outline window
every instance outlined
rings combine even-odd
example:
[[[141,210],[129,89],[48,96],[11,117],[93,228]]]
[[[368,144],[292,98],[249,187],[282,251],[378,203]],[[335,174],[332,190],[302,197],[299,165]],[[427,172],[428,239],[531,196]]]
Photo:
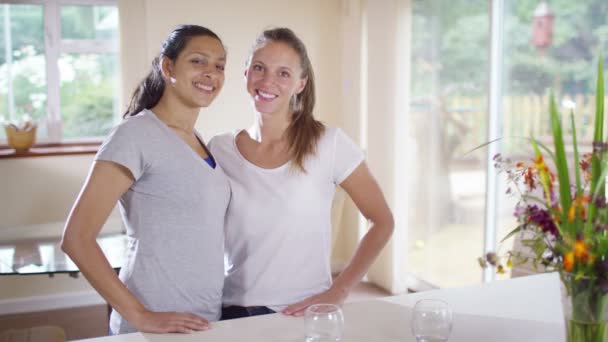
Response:
[[[18,121],[28,114],[38,123],[37,142],[42,143],[57,143],[63,141],[100,138],[106,135],[118,116],[119,81],[118,32],[118,12],[115,0],[46,0],[0,1],[0,116],[7,120]],[[4,130],[0,129],[0,144],[6,143]]]
[[[407,271],[442,288],[480,283],[482,272],[475,259],[483,254],[484,232],[494,233],[499,241],[517,225],[513,214],[515,198],[506,195],[508,188],[503,174],[497,174],[497,184],[490,183],[487,188],[496,192],[497,204],[486,202],[486,180],[499,171],[487,167],[487,149],[479,149],[472,153],[465,153],[486,142],[490,116],[489,99],[496,93],[498,136],[506,137],[495,144],[502,154],[515,160],[525,160],[533,155],[528,141],[518,138],[532,135],[551,145],[546,89],[552,88],[558,103],[576,102],[575,116],[579,143],[586,143],[584,153],[591,151],[595,97],[596,63],[601,51],[606,60],[608,56],[608,2],[604,0],[554,1],[522,0],[515,1],[459,0],[413,0],[411,4],[411,97],[409,122],[416,151],[410,174],[410,198],[416,198],[410,205],[408,228],[409,246]],[[497,75],[489,75],[491,42],[498,43],[502,51]],[[500,90],[490,89],[489,79],[500,75]],[[493,23],[501,23],[501,35],[493,36],[490,28]],[[492,4],[502,9],[497,19],[492,17]],[[487,214],[495,223],[495,229],[484,220]],[[549,26],[537,25],[537,20],[548,20]],[[570,135],[568,123],[564,128],[564,134]],[[567,135],[564,139],[568,145],[572,140]],[[539,32],[539,26],[552,29]],[[571,145],[565,149],[571,153]]]
[[[414,0],[412,4],[411,79],[410,125],[412,141],[415,141],[415,162],[410,175],[410,198],[417,198],[410,205],[408,224],[409,249],[407,271],[432,284],[444,287],[453,287],[478,283],[481,279],[481,271],[475,261],[482,251],[483,239],[485,180],[484,149],[464,155],[469,150],[486,140],[486,132],[489,35],[490,22],[488,17],[489,5],[487,0],[454,0],[449,2],[442,0]]]

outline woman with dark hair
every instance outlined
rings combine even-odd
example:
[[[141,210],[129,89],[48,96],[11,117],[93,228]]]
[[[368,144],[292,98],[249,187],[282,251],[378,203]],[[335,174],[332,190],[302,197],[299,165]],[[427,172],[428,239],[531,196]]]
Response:
[[[62,248],[76,264],[90,283],[113,308],[110,320],[110,334],[118,334],[136,331],[161,333],[176,332],[184,333],[209,329],[209,321],[219,320],[224,275],[223,252],[223,232],[224,218],[230,195],[229,183],[222,169],[216,163],[194,126],[201,108],[209,106],[223,87],[226,52],[218,36],[206,28],[193,25],[183,25],[174,29],[164,43],[160,55],[152,62],[152,70],[135,91],[122,123],[115,127],[100,148],[84,186],[68,218],[63,237]],[[95,240],[105,221],[118,201],[128,237],[128,249],[125,261],[118,278]]]
[[[210,142],[210,149],[227,174],[231,184],[232,196],[228,209],[225,226],[228,267],[224,290],[222,320],[283,311],[290,315],[302,315],[307,306],[317,303],[342,304],[351,289],[364,275],[392,234],[393,218],[381,191],[365,163],[363,153],[340,129],[326,127],[312,116],[315,100],[314,78],[312,66],[303,43],[291,30],[282,28],[264,31],[256,41],[250,55],[245,73],[248,91],[255,109],[255,120],[251,127],[215,137]],[[337,184],[345,190],[372,225],[347,267],[332,283],[330,266],[331,240],[331,207]]]

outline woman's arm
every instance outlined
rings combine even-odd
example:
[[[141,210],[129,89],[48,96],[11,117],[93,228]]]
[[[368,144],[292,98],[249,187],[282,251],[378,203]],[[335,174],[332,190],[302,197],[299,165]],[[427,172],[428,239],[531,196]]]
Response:
[[[170,332],[188,332],[209,329],[208,321],[190,314],[172,313],[157,313],[147,310],[141,303],[126,287],[120,280],[104,255],[96,240],[99,233],[110,213],[123,193],[127,191],[134,181],[133,177],[128,169],[116,163],[105,161],[96,161],[93,166],[68,218],[64,232],[61,246],[63,251],[72,259],[89,282],[112,307],[116,310],[132,325],[140,331],[161,333]]]
[[[353,287],[361,280],[390,238],[394,228],[394,220],[391,212],[379,186],[375,180],[366,164],[362,162],[340,185],[349,195],[363,215],[367,218],[371,225],[369,230],[361,241],[353,257],[347,266],[334,281],[330,289],[323,293],[311,297],[299,303],[290,306],[282,312],[286,314],[300,316],[308,306],[318,303],[333,303],[342,304]]]

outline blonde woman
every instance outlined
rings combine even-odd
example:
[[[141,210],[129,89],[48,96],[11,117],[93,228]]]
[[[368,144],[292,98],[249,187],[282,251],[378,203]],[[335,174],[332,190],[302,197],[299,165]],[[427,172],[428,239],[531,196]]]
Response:
[[[352,287],[360,281],[392,234],[393,218],[381,191],[366,165],[362,151],[340,129],[327,127],[313,118],[315,98],[313,70],[303,42],[290,30],[283,27],[262,32],[253,46],[245,74],[248,92],[255,111],[255,118],[251,127],[215,137],[210,142],[211,151],[224,169],[230,180],[232,192],[225,225],[228,266],[224,290],[222,320],[278,312],[290,315],[302,315],[307,306],[317,303],[343,303]],[[330,266],[331,206],[336,186],[341,186],[353,200],[363,214],[371,223],[370,229],[361,242],[353,258],[341,274],[332,282]]]

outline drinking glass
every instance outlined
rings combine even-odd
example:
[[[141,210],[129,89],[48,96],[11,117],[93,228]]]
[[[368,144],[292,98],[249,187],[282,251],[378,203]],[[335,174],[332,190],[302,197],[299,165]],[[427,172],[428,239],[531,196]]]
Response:
[[[448,341],[452,327],[452,312],[448,304],[444,301],[432,299],[422,299],[415,304],[412,317],[411,328],[417,342],[443,342]]]
[[[339,306],[331,304],[315,304],[307,308],[305,312],[306,342],[337,342],[342,341],[343,334],[344,320],[343,313]]]

